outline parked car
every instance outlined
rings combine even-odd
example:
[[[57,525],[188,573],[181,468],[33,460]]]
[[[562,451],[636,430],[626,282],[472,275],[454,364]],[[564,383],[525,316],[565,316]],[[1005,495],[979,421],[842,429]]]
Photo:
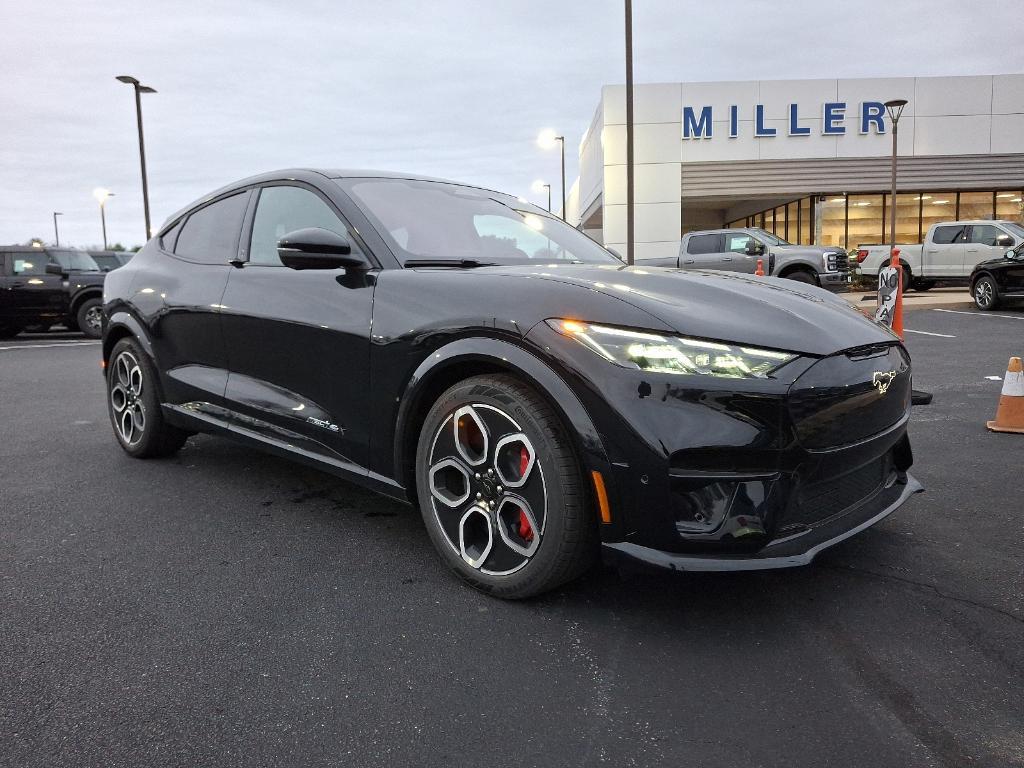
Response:
[[[929,227],[924,244],[898,244],[904,289],[928,290],[938,281],[946,283],[964,285],[971,283],[973,270],[981,262],[1002,258],[1006,250],[1024,243],[1024,227],[1014,222],[998,220],[944,221]],[[889,245],[858,246],[857,257],[862,275],[876,280],[880,268],[887,265],[891,258]]]
[[[641,265],[680,267],[686,269],[706,269],[755,274],[757,262],[761,258],[765,275],[785,278],[834,290],[846,289],[850,281],[846,253],[842,248],[822,246],[794,245],[761,228],[745,228],[697,231],[688,233],[682,237],[678,256],[668,259],[642,260]]]
[[[72,330],[80,330],[91,338],[100,338],[102,331],[102,317],[101,312],[104,275],[97,264],[87,252],[73,249],[39,248],[20,246],[3,246],[0,252],[0,339],[13,338],[24,330],[45,331],[53,324],[63,324]]]
[[[134,254],[133,252],[103,250],[99,251],[88,251],[103,272],[109,272],[122,266],[128,262]]]
[[[625,266],[607,250],[538,207],[499,192],[407,175],[290,169],[247,179],[218,190],[174,215],[128,265],[107,274],[103,352],[109,414],[116,440],[130,456],[169,456],[194,432],[214,432],[326,470],[419,507],[429,535],[444,562],[472,585],[504,598],[526,597],[581,575],[601,550],[608,559],[677,570],[743,570],[793,566],[886,517],[921,487],[907,472],[913,462],[907,430],[911,400],[911,359],[898,338],[833,295],[810,285],[712,272]]]
[[[998,308],[1004,301],[1024,300],[1024,242],[1015,248],[1007,250],[1002,258],[989,260],[976,265],[971,276],[971,293],[978,308],[982,310],[990,310]]]

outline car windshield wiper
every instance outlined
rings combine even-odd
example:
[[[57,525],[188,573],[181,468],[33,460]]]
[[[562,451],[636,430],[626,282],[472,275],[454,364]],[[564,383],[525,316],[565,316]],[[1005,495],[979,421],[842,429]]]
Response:
[[[485,262],[473,259],[452,259],[428,258],[426,259],[409,259],[404,262],[403,267],[443,267],[470,268],[490,266],[499,266],[499,264],[491,262]]]

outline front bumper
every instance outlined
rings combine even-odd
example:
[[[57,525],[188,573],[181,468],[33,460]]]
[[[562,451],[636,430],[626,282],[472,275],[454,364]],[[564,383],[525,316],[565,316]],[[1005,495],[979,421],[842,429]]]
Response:
[[[881,521],[902,506],[912,495],[924,491],[923,486],[909,474],[903,473],[895,482],[858,506],[819,526],[772,541],[756,552],[732,555],[677,553],[664,551],[627,542],[604,542],[602,546],[604,559],[612,564],[682,571],[742,571],[775,569],[807,565],[822,551],[843,541]]]
[[[819,282],[821,287],[829,290],[835,292],[847,290],[852,281],[853,277],[853,273],[847,270],[838,271],[819,272],[818,276]]]

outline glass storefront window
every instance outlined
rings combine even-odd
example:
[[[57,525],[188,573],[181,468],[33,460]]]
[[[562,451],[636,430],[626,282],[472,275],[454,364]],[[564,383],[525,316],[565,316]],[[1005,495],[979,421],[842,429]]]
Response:
[[[820,205],[821,225],[821,239],[818,245],[847,247],[845,235],[846,205],[846,196],[831,195],[826,197]]]
[[[862,245],[871,245],[884,244],[882,229],[883,203],[882,195],[849,195],[849,224],[848,247],[852,248]]]
[[[992,219],[994,211],[993,192],[961,192],[959,198],[959,212],[958,216],[959,220]]]
[[[810,244],[813,242],[812,213],[812,200],[809,196],[798,200],[799,209],[798,210],[799,223],[798,228],[798,239],[792,242],[803,244]],[[791,225],[791,232],[793,231]]]
[[[797,202],[792,202],[787,205],[786,210],[787,222],[786,231],[784,237],[787,241],[793,242],[796,236],[797,226]]]
[[[1011,192],[1004,192],[996,192],[996,205],[995,218],[1024,224],[1024,198],[1021,191]]]
[[[920,219],[920,194],[904,194],[897,194],[896,244],[915,244],[921,242],[921,233],[919,229]],[[889,207],[891,195],[886,194],[885,199],[885,220],[883,224],[884,243],[888,243],[890,239],[891,211]]]
[[[774,209],[770,209],[764,212],[764,220],[762,226],[765,230],[774,233],[774,227],[775,223],[774,218]]]
[[[950,192],[927,192],[921,194],[922,228],[922,237],[926,237],[929,227],[939,222],[956,220],[956,193]]]

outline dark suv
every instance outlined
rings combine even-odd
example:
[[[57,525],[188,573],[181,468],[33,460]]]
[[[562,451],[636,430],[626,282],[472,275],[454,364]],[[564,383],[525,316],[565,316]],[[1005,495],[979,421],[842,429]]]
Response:
[[[80,330],[91,338],[99,338],[102,332],[101,313],[104,273],[88,252],[72,249],[1,246],[0,251],[0,339],[12,338],[27,328],[44,330],[55,324],[63,324],[72,330]]]

